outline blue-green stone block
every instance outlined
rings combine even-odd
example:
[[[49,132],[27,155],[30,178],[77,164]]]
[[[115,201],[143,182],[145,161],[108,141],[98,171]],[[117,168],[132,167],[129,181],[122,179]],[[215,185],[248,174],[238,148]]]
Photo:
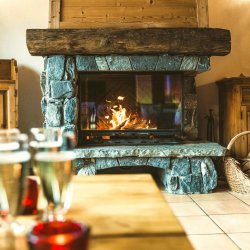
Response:
[[[125,157],[123,158],[118,158],[119,166],[146,166],[147,164],[147,158],[130,157]]]
[[[198,57],[194,56],[184,56],[181,64],[180,70],[188,71],[193,70],[195,70],[197,66],[198,61]]]
[[[94,56],[76,56],[76,66],[78,71],[98,71],[98,68],[96,63],[95,58]]]
[[[152,157],[153,158],[149,158],[147,164],[149,166],[158,167],[163,169],[167,169],[170,168],[170,158],[166,158]]]
[[[206,56],[201,56],[198,61],[196,70],[199,71],[206,71],[210,70],[210,58]]]
[[[96,63],[98,68],[100,71],[103,70],[108,71],[110,70],[108,64],[106,60],[106,57],[104,56],[95,56]]]
[[[202,177],[201,175],[192,175],[191,179],[192,179],[190,187],[190,192],[193,193],[202,193],[203,188]]]
[[[214,190],[212,189],[216,188],[217,184],[217,172],[215,171],[213,171],[211,175],[209,176],[208,189],[210,190]]]
[[[64,132],[72,132],[76,133],[76,125],[74,124],[64,124]]]
[[[132,69],[129,58],[128,56],[119,56],[114,55],[112,56],[106,56],[106,58],[108,65],[110,69],[110,70],[117,71],[132,70]]]
[[[105,169],[119,166],[118,163],[117,159],[111,158],[97,158],[96,161],[96,170],[103,169]]]
[[[169,70],[170,71],[176,71],[180,69],[181,64],[183,56],[172,56],[165,54],[167,55],[163,55],[159,56],[159,58],[156,66],[156,70],[165,71]]]
[[[190,160],[191,166],[191,170],[192,174],[196,175],[201,173],[201,165],[202,159],[192,158]]]
[[[171,177],[168,184],[169,185],[171,190],[173,191],[177,191],[179,188],[179,177],[177,176],[171,176]]]
[[[47,104],[46,97],[42,97],[41,102],[41,110],[43,115],[47,114],[46,113],[47,108]]]
[[[74,124],[76,122],[77,114],[77,104],[78,102],[76,97],[68,99],[65,99],[64,104],[64,122],[66,124]]]
[[[184,176],[190,174],[191,171],[190,166],[189,158],[176,158],[171,160],[171,170],[172,168],[171,175],[173,175]]]
[[[77,70],[76,69],[75,58],[73,57],[67,57],[66,62],[66,67],[64,79],[67,80],[75,80],[76,78],[76,74]]]
[[[64,75],[65,63],[65,57],[61,55],[55,55],[57,56],[53,56],[47,57],[47,76],[49,80],[62,80]]]
[[[45,118],[47,126],[52,127],[58,127],[62,126],[62,116],[61,111],[62,107],[62,103],[61,101],[55,102],[49,101],[48,103],[47,101],[47,106],[46,111]]]
[[[160,56],[150,56],[142,55],[138,56],[134,55],[129,56],[129,57],[133,70],[147,71],[151,71],[156,69],[156,65],[158,61],[158,57]]]
[[[182,176],[179,178],[180,182],[180,187],[182,191],[182,193],[186,193],[187,194],[191,193],[191,185],[192,175],[188,175],[186,176]]]
[[[47,90],[46,92],[47,88],[46,79],[46,73],[44,70],[41,74],[40,79],[40,84],[43,97],[44,96],[47,94]]]
[[[73,96],[74,94],[74,89],[72,83],[72,81],[56,81],[52,80],[50,84],[51,86],[51,97],[56,99],[59,98],[63,98],[67,97],[69,98]]]

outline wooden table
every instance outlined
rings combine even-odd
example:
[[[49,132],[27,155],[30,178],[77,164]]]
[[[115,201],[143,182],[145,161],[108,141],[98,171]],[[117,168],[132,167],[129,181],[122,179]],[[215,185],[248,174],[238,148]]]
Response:
[[[74,185],[73,200],[72,207],[66,217],[73,218],[80,221],[88,223],[91,227],[90,250],[159,250],[174,249],[178,250],[193,249],[182,227],[172,212],[150,174],[130,174],[128,175],[106,175],[84,176],[75,176],[73,180]]]
[[[186,250],[193,249],[182,227],[172,212],[150,174],[109,175],[105,175],[83,176],[74,176],[73,181],[74,188],[72,206],[70,210],[67,214],[67,218],[71,218],[83,222],[88,223],[91,227],[91,235],[90,239],[89,250]],[[15,243],[18,249],[27,250],[28,248],[25,237],[19,236]],[[0,249],[4,249],[3,245],[6,240],[4,237],[0,238]],[[27,216],[22,216],[23,221],[29,221]]]

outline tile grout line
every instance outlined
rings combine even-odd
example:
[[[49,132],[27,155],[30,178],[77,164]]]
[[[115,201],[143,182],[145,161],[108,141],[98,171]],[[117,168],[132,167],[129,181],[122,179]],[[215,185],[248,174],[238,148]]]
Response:
[[[211,216],[207,214],[201,206],[200,208],[200,205],[193,199],[191,198],[193,197],[190,197],[193,201],[205,214],[211,221],[212,222],[224,233],[218,235],[225,235],[234,245],[240,249],[241,249],[236,242],[234,242],[224,230],[210,217]]]
[[[224,214],[212,214],[210,215],[206,213],[206,211],[196,202],[199,202],[199,200],[195,200],[191,197],[192,196],[187,194],[187,196],[192,200],[190,201],[186,201],[180,203],[184,203],[192,203],[197,205],[204,213],[204,215],[200,215],[200,216],[204,216],[208,217],[211,222],[219,228],[222,232],[223,233],[207,234],[187,234],[188,236],[199,235],[197,236],[206,235],[225,235],[237,248],[241,249],[239,245],[235,242],[233,240],[211,217],[211,216],[216,215],[233,215],[236,213]],[[226,191],[226,193],[240,201],[244,204],[248,205],[249,207],[249,204],[248,204],[234,195],[228,191]],[[180,217],[189,217],[187,216],[176,216],[177,218]],[[179,203],[181,202],[168,202],[171,203]],[[250,213],[240,213],[243,214],[250,214]],[[209,200],[212,202],[213,202],[213,200]],[[241,233],[243,232],[238,232]],[[247,231],[246,233],[248,233]]]

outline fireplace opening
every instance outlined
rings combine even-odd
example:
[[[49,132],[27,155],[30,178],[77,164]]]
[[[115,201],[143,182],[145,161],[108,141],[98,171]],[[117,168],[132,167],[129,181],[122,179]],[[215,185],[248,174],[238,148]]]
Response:
[[[183,77],[182,73],[142,72],[80,72],[78,79],[79,111],[78,118],[78,140],[79,146],[89,144],[93,145],[108,144],[106,145],[116,144],[159,143],[176,143],[176,137],[180,137],[183,127],[183,106],[182,95]]]

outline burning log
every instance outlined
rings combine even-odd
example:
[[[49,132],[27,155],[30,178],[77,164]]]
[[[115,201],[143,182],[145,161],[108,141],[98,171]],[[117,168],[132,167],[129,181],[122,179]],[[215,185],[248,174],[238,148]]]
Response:
[[[99,129],[123,130],[126,129],[146,129],[151,128],[149,129],[153,129],[157,128],[155,127],[150,124],[150,120],[146,120],[140,117],[136,114],[131,114],[127,115],[127,110],[119,103],[124,100],[125,97],[119,96],[118,95],[117,100],[118,104],[114,105],[114,103],[110,101],[107,101],[111,107],[107,109],[113,113],[110,115],[104,114],[104,119],[102,119],[98,122],[97,127]]]

